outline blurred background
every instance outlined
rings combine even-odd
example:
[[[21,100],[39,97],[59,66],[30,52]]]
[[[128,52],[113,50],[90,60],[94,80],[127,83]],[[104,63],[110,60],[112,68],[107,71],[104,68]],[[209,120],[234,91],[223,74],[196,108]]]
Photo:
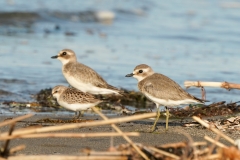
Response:
[[[36,94],[39,90],[52,87],[59,84],[68,85],[61,72],[62,62],[50,58],[58,53],[61,49],[68,48],[74,50],[78,56],[78,61],[91,67],[104,77],[107,82],[117,87],[132,90],[137,90],[137,80],[133,78],[125,78],[126,74],[131,73],[136,65],[143,63],[150,65],[154,71],[164,74],[173,79],[183,87],[184,80],[201,81],[226,81],[240,84],[240,1],[220,0],[186,0],[182,1],[174,0],[170,1],[158,0],[89,0],[85,1],[73,0],[50,0],[46,1],[38,0],[0,0],[0,100],[31,101],[31,95]],[[227,91],[219,88],[206,88],[207,99],[213,102],[224,100],[228,102],[240,101],[240,90]],[[186,91],[200,98],[202,93],[199,88],[191,88]]]

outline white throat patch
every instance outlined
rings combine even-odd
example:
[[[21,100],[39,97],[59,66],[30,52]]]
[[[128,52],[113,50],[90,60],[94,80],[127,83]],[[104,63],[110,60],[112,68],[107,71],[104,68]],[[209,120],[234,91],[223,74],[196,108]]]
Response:
[[[134,75],[132,76],[138,80],[138,82],[139,82],[145,78],[143,77],[138,75]]]
[[[68,63],[69,61],[69,59],[59,59],[62,63],[64,65]]]

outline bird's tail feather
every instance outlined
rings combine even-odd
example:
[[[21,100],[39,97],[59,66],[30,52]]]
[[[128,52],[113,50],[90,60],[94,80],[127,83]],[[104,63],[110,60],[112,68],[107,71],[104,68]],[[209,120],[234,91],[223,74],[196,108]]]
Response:
[[[199,99],[201,98],[194,97],[194,99],[195,99],[201,103],[210,102],[209,100]]]
[[[108,84],[108,89],[114,90],[117,95],[124,96],[125,95],[124,91],[113,86],[109,85]]]

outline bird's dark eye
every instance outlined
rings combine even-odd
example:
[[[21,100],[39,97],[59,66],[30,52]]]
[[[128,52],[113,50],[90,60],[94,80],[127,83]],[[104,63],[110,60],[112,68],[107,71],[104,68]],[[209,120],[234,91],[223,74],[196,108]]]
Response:
[[[139,70],[139,73],[143,73],[143,70]]]
[[[63,52],[62,55],[67,55],[67,53],[65,52]]]

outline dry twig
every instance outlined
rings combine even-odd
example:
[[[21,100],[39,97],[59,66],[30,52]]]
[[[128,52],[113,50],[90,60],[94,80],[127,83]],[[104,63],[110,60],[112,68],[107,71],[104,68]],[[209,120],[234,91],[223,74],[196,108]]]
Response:
[[[26,148],[26,146],[24,145],[21,145],[14,147],[9,150],[9,153],[10,155],[18,151],[20,151]]]
[[[193,146],[202,146],[207,145],[207,142],[193,142]]]
[[[9,156],[9,152],[8,148],[10,141],[11,140],[7,139],[4,145],[3,150],[1,153],[1,156],[4,157],[8,157]],[[16,122],[14,122],[11,126],[9,130],[8,136],[9,135],[10,137],[14,129],[15,125]]]
[[[234,145],[235,145],[235,144],[234,140],[227,136],[223,133],[217,129],[215,128],[210,127],[210,125],[205,122],[198,117],[194,116],[193,117],[194,121],[195,120],[205,127],[211,130],[222,137],[227,140]]]
[[[103,152],[95,151],[91,151],[87,154],[93,156],[122,156],[129,155],[132,153],[129,151],[114,151],[108,152],[110,151],[106,152],[102,151]]]
[[[153,151],[161,154],[174,159],[176,160],[180,160],[180,157],[165,151],[158,149],[154,147],[146,147]]]
[[[40,133],[54,131],[67,130],[77,128],[88,127],[105,125],[117,123],[121,123],[131,121],[142,119],[144,119],[154,117],[156,116],[156,113],[145,113],[147,114],[136,115],[127,117],[115,118],[112,119],[99,121],[95,121],[87,123],[68,124],[67,124],[56,126],[51,126],[39,128],[33,128],[29,129],[21,130],[14,131],[12,135],[20,135],[27,134]],[[2,133],[1,136],[6,136],[9,134],[5,132],[6,133]]]
[[[12,120],[7,120],[3,122],[0,123],[0,127],[8,125],[16,122],[22,120],[33,116],[33,114],[28,114],[26,115],[25,115],[11,119]]]
[[[114,132],[108,133],[102,132],[104,133],[48,133],[34,134],[20,135],[6,136],[0,137],[0,140],[12,139],[21,138],[83,138],[100,137],[105,137],[118,136],[122,136],[122,134],[118,133],[112,133]],[[126,132],[125,135],[130,136],[139,136],[139,133],[137,132]]]
[[[227,146],[213,139],[208,136],[204,136],[204,140],[205,139],[210,142],[214,144],[219,147],[223,148],[227,148]]]
[[[33,155],[23,156],[24,155],[20,156],[9,157],[8,160],[47,160],[45,159],[50,160],[128,160],[128,157],[126,156],[77,156],[61,155]]]
[[[216,147],[216,143],[211,143],[213,144],[209,147],[209,151],[207,155],[208,155],[208,156],[212,154],[215,147]],[[215,142],[218,142],[220,138],[220,135],[217,135],[216,139],[215,137]],[[209,138],[211,137],[205,136],[209,141],[210,139]]]
[[[135,145],[133,141],[118,128],[115,124],[111,124],[111,125],[118,133],[122,134],[123,138],[131,145],[132,145],[132,146],[145,160],[149,160],[149,158]],[[108,120],[109,119],[94,107],[92,107],[92,110],[102,117],[104,120]]]
[[[221,158],[219,154],[211,154],[213,155],[208,155],[210,156],[206,157],[206,160],[216,160],[221,159]]]

